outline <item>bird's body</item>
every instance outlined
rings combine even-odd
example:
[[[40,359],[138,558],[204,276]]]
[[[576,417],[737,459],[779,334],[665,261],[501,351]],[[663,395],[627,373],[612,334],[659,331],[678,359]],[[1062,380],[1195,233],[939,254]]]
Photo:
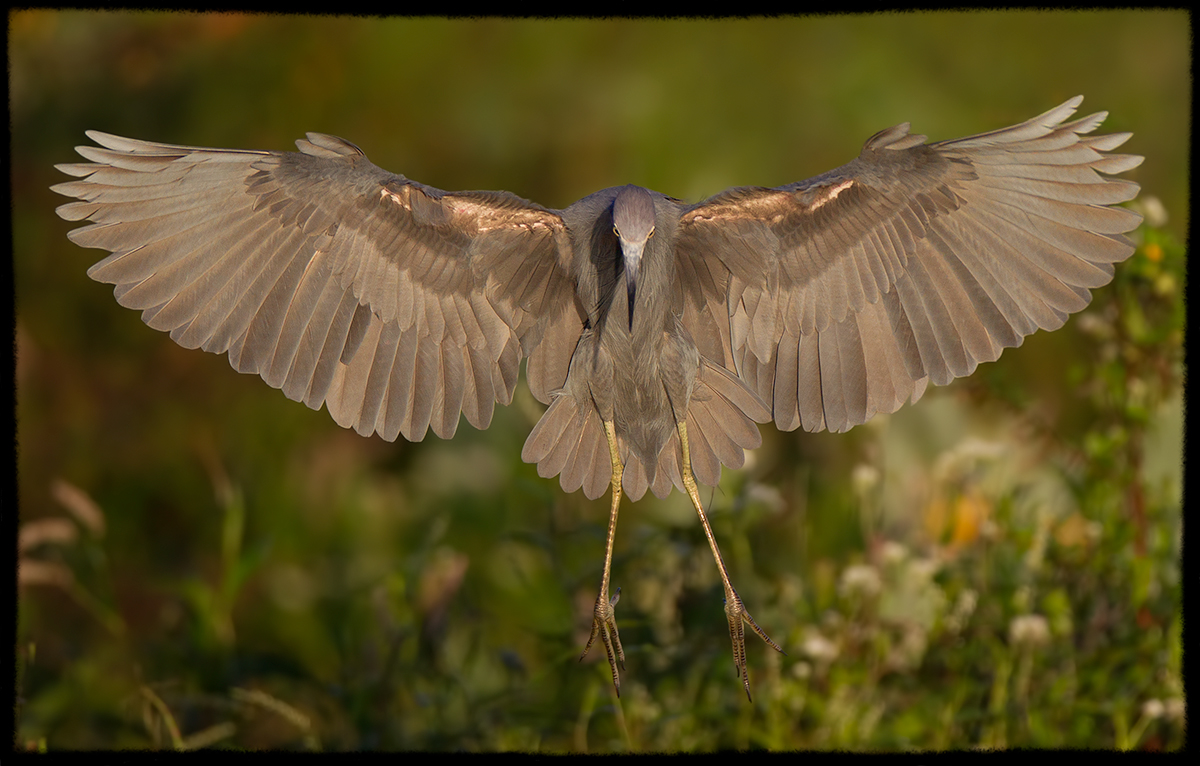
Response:
[[[626,472],[624,490],[633,499],[641,498],[648,486],[664,497],[673,484],[683,489],[677,449],[667,449],[678,423],[686,421],[702,366],[701,355],[681,315],[684,293],[677,271],[674,249],[679,217],[686,206],[679,201],[632,185],[602,190],[560,212],[575,250],[571,273],[579,303],[581,324],[564,385],[551,402],[551,410],[532,432],[523,454],[526,460],[544,465],[543,475],[563,474],[563,486],[575,489],[581,480],[589,497],[597,497],[607,485],[611,469],[602,422],[613,421]],[[639,259],[635,312],[630,310],[630,293],[625,287],[625,265],[611,210],[620,194],[637,195],[650,203],[653,236],[647,237]],[[720,377],[725,389],[745,389],[713,419],[705,421],[710,430],[728,422],[748,449],[759,444],[751,416],[765,423],[770,412],[735,376],[721,374],[723,359],[709,360],[704,379]],[[750,411],[737,418],[739,400]]]
[[[664,355],[696,355],[694,347],[682,336],[670,304],[676,274],[669,240],[680,205],[660,195],[644,194],[654,197],[656,237],[649,240],[641,259],[639,310],[630,314],[629,294],[624,285],[624,267],[611,213],[613,202],[620,192],[635,193],[636,187],[621,187],[600,191],[568,209],[562,214],[578,250],[575,261],[577,291],[584,308],[587,325],[574,356],[563,395],[572,396],[578,409],[593,402],[602,419],[614,421],[617,433],[646,466],[655,465],[658,456],[674,429],[677,412],[686,412],[691,385],[698,367],[698,356],[683,366],[664,365]]]
[[[558,211],[504,192],[445,192],[377,168],[350,142],[317,133],[297,143],[301,153],[236,151],[158,144],[88,132],[102,147],[77,148],[92,163],[58,166],[76,179],[53,188],[78,200],[58,208],[62,218],[92,222],[68,235],[79,244],[112,252],[88,274],[116,286],[116,298],[183,345],[229,355],[231,363],[365,435],[421,440],[429,429],[448,439],[463,415],[475,427],[487,428],[496,402],[510,402],[523,358],[531,392],[549,407],[529,436],[521,456],[570,491],[582,488],[590,499],[612,490],[607,556],[591,634],[603,638],[618,689],[623,656],[608,592],[619,496],[667,495],[672,485],[690,495],[722,575],[736,667],[749,695],[742,631],[747,624],[773,647],[732,588],[696,488],[718,483],[721,465],[737,468],[761,439],[755,423],[843,431],[973,370],[1039,328],[1057,329],[1134,249],[1124,236],[1141,218],[1115,205],[1137,195],[1137,184],[1103,177],[1138,166],[1140,156],[1108,154],[1130,134],[1089,136],[1106,114],[1068,121],[1080,97],[1019,125],[959,140],[927,144],[903,124],[872,136],[857,159],[836,170],[788,186],[734,188],[693,205],[633,185],[604,189]]]

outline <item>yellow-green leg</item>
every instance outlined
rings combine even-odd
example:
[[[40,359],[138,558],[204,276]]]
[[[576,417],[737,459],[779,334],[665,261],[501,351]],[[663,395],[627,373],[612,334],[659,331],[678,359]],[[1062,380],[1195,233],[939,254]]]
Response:
[[[755,633],[770,646],[781,653],[786,654],[753,620],[732,585],[713,532],[702,506],[697,487],[690,465],[690,454],[686,423],[678,422],[678,429],[682,450],[682,478],[684,487],[698,514],[720,573],[725,593],[725,609],[731,636],[736,673],[742,681],[748,698],[751,699],[745,648],[745,636],[744,625],[748,624]]]
[[[611,566],[618,512],[622,489],[623,467],[620,460],[614,426],[610,420],[604,423],[609,447],[612,467],[612,476],[611,480],[612,500],[607,538],[606,555],[600,591],[595,605],[592,631],[580,661],[585,657],[599,635],[603,643],[611,669],[613,682],[618,697],[620,693],[620,679],[618,668],[624,670],[624,657],[615,620],[615,608],[620,596],[620,588],[610,600],[609,594]]]

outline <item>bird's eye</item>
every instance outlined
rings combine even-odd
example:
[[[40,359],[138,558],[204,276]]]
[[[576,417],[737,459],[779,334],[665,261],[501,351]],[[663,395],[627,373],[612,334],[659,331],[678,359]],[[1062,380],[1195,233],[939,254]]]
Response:
[[[647,236],[647,239],[652,238],[655,232],[654,228],[653,230],[652,228]]]
[[[617,227],[615,225],[613,228],[613,233],[618,237],[620,237],[619,231]]]

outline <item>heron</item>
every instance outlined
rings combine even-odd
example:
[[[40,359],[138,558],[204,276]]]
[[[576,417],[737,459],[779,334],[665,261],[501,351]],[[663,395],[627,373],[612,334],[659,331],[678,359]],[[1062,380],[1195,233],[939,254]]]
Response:
[[[67,234],[78,245],[110,252],[87,271],[92,279],[114,285],[115,299],[184,347],[227,354],[231,364],[365,436],[421,441],[428,432],[453,437],[461,416],[478,430],[489,427],[496,403],[511,403],[523,359],[530,393],[547,407],[524,443],[522,458],[567,491],[611,498],[604,564],[584,657],[600,639],[618,696],[625,661],[614,612],[621,589],[610,595],[615,532],[621,498],[684,491],[697,513],[721,579],[735,671],[750,700],[746,632],[783,651],[753,619],[731,581],[699,493],[762,443],[757,424],[840,432],[920,398],[927,387],[965,376],[1039,329],[1059,329],[1135,250],[1127,236],[1142,217],[1118,204],[1137,197],[1137,183],[1110,177],[1139,166],[1142,156],[1111,153],[1132,134],[1091,135],[1107,112],[1068,121],[1083,100],[1079,96],[1016,126],[932,144],[904,123],[873,135],[850,163],[807,180],[776,187],[736,187],[694,204],[632,184],[600,190],[563,209],[550,209],[505,191],[446,191],[385,171],[347,140],[315,132],[296,142],[299,152],[228,150],[146,142],[88,130],[96,145],[76,147],[87,162],[55,166],[73,179],[51,188],[76,200],[56,208],[63,220],[89,222]]]

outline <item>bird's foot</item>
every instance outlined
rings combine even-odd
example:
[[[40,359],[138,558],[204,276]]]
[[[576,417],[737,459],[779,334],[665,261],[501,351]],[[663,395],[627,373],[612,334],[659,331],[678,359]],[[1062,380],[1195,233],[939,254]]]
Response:
[[[725,601],[725,608],[731,636],[736,673],[743,683],[748,699],[751,699],[745,647],[745,625],[748,624],[761,639],[778,652],[786,655],[785,651],[768,636],[756,623],[735,591],[727,587]]]
[[[612,672],[612,677],[618,698],[620,694],[620,679],[618,669],[624,671],[624,655],[615,620],[615,608],[620,596],[620,587],[610,600],[607,596],[607,589],[603,589],[599,594],[594,609],[593,625],[590,637],[584,651],[580,657],[581,662],[586,655],[599,635],[602,640]]]

